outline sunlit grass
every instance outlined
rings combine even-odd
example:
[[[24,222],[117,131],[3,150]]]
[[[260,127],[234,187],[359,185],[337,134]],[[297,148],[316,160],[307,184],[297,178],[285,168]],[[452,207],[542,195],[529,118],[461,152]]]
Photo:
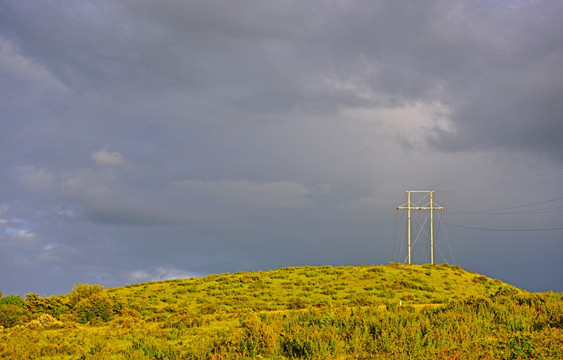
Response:
[[[0,331],[0,358],[18,359],[41,358],[75,359],[168,359],[303,358],[314,359],[347,358],[561,358],[563,345],[563,303],[561,293],[531,294],[499,281],[450,265],[410,265],[390,264],[386,266],[294,267],[270,271],[210,275],[206,277],[137,284],[108,289],[87,285],[77,285],[71,294],[47,298],[28,293],[22,304],[14,297],[1,306],[0,320],[14,312],[7,327]]]

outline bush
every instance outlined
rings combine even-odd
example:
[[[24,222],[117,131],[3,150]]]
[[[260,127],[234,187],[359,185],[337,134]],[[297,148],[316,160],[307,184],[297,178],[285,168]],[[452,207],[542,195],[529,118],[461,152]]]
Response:
[[[255,314],[251,314],[248,318],[240,320],[243,331],[241,338],[241,342],[240,346],[242,351],[245,352],[254,357],[258,354],[271,354],[275,353],[276,349],[279,330],[270,324],[265,323],[259,318]]]
[[[308,302],[304,299],[301,297],[297,296],[290,299],[287,304],[287,308],[291,310],[297,310],[306,308],[308,306]]]
[[[12,327],[16,325],[20,325],[28,319],[27,312],[24,306],[24,303],[22,299],[19,295],[8,295],[8,296],[0,298],[0,326],[7,327]]]
[[[29,293],[24,296],[26,297],[25,298],[24,302],[26,308],[33,312],[41,312],[45,311],[45,300],[41,296],[34,293]]]
[[[358,306],[367,306],[375,304],[375,302],[372,298],[367,295],[363,294],[359,294],[353,296],[350,301],[351,305]]]
[[[106,322],[111,320],[113,313],[113,305],[112,301],[108,298],[106,294],[97,294],[82,300],[75,306],[74,311],[76,317],[76,321],[83,324],[98,318]]]
[[[96,319],[100,319],[106,322],[112,319],[114,304],[107,294],[103,286],[99,285],[78,284],[73,287],[73,291],[70,295],[70,303],[77,322],[82,323],[86,323]]]
[[[102,286],[97,284],[93,285],[79,283],[79,284],[74,285],[69,300],[71,307],[73,307],[79,302],[84,299],[89,298],[97,294],[105,294],[105,288]]]
[[[12,327],[16,325],[20,325],[24,323],[28,318],[26,309],[22,306],[15,305],[10,303],[4,303],[0,305],[0,326],[7,327]]]
[[[28,323],[26,326],[28,328],[55,328],[59,327],[59,328],[63,326],[63,323],[52,316],[48,314],[42,314],[42,315]]]
[[[0,305],[6,304],[10,304],[22,307],[24,306],[24,302],[20,295],[11,295],[11,294],[7,296],[0,299]]]

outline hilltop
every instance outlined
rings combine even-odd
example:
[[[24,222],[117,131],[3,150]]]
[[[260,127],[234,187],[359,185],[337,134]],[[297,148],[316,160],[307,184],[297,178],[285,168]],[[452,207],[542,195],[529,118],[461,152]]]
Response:
[[[12,295],[0,299],[0,322],[5,328],[0,331],[0,358],[123,359],[182,359],[305,358],[309,359],[356,358],[560,358],[562,354],[563,297],[557,293],[529,293],[497,280],[450,265],[403,265],[393,263],[385,266],[295,267],[267,271],[209,275],[205,277],[151,282],[106,289],[98,285],[77,284],[71,293],[45,298],[29,293],[24,299]]]
[[[108,292],[129,306],[142,309],[150,308],[156,311],[162,307],[169,308],[173,305],[196,312],[207,313],[216,312],[227,313],[231,312],[266,311],[311,307],[356,306],[395,304],[439,304],[454,300],[461,300],[475,295],[484,296],[492,295],[500,289],[509,289],[516,292],[523,291],[498,280],[494,280],[473,272],[465,271],[458,266],[442,265],[404,265],[393,263],[385,266],[319,266],[292,267],[262,272],[242,272],[231,274],[215,274],[200,278],[144,283],[111,289]]]

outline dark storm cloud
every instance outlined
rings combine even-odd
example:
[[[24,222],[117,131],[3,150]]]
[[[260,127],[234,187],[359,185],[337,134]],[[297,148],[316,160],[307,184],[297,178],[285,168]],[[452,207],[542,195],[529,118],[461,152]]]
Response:
[[[0,0],[0,141],[0,261],[26,274],[20,278],[0,270],[0,285],[18,292],[37,285],[24,281],[37,271],[62,280],[47,292],[70,290],[70,282],[96,281],[111,285],[187,274],[260,269],[303,264],[387,263],[392,249],[392,210],[403,201],[404,190],[413,187],[454,189],[504,181],[561,166],[561,96],[563,92],[561,1],[439,1],[123,1],[57,2]],[[536,179],[553,183],[513,198],[514,192],[471,195],[444,193],[442,198],[455,208],[498,207],[542,200],[559,190],[556,172]],[[515,237],[520,250],[498,267],[481,261],[474,247],[459,244],[472,236],[460,232],[457,247],[466,250],[459,263],[490,269],[492,277],[525,262],[529,247],[524,238]],[[499,226],[553,226],[559,214],[549,214],[538,220],[499,220]],[[559,236],[541,233],[537,240],[557,249]],[[549,262],[536,262],[530,266],[539,274],[549,268]]]
[[[449,150],[505,148],[511,150],[532,150],[552,154],[560,157],[563,149],[557,135],[563,131],[562,104],[559,98],[563,91],[563,72],[560,65],[563,61],[563,52],[559,34],[563,33],[563,25],[554,19],[563,13],[563,3],[548,2],[528,3],[512,9],[494,8],[484,13],[472,27],[474,33],[481,34],[474,39],[479,41],[475,55],[468,56],[460,70],[450,82],[451,120],[454,126],[453,133],[441,134],[433,143],[440,148]]]
[[[73,6],[62,12],[57,4],[50,3],[22,9],[13,3],[4,6],[5,33],[16,42],[23,54],[36,58],[65,85],[92,98],[101,97],[104,105],[112,100],[143,108],[172,101],[172,117],[179,117],[178,101],[191,110],[181,120],[206,120],[224,115],[205,111],[211,101],[231,110],[265,113],[302,109],[325,112],[344,106],[373,106],[384,103],[396,106],[406,102],[437,101],[449,106],[452,128],[431,139],[433,145],[445,150],[492,148],[528,149],[551,152],[562,152],[556,136],[561,130],[561,88],[563,73],[560,68],[563,56],[559,37],[563,30],[558,18],[563,12],[561,2],[516,2],[509,6],[493,2],[432,2],[402,1],[396,2],[290,3],[281,4],[245,2],[234,4],[226,2],[135,2],[115,3],[99,2]],[[241,121],[235,116],[220,121]]]

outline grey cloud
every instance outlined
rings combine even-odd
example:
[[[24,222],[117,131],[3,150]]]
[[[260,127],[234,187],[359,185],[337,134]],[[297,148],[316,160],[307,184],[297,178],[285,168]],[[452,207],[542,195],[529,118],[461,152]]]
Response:
[[[532,150],[561,156],[562,149],[555,135],[562,131],[560,94],[563,90],[561,86],[563,75],[559,65],[563,60],[563,52],[557,35],[563,31],[561,24],[555,19],[563,13],[562,3],[546,1],[507,10],[500,8],[484,13],[478,24],[471,30],[479,35],[476,49],[479,56],[471,56],[469,61],[451,81],[451,118],[455,131],[443,133],[431,140],[434,145],[445,150],[484,149]]]
[[[300,264],[347,264],[388,262],[393,244],[393,212],[407,189],[460,189],[512,179],[561,167],[561,54],[561,3],[557,1],[376,1],[163,1],[25,2],[0,1],[0,105],[4,112],[0,127],[0,216],[4,221],[22,220],[10,230],[17,235],[34,234],[35,250],[2,232],[0,246],[10,246],[9,252],[0,253],[0,264],[28,276],[36,271],[57,280],[57,289],[71,289],[70,282],[101,281],[107,284],[195,273],[252,270]],[[456,208],[501,207],[546,199],[561,191],[553,181],[544,188],[534,186],[517,197],[511,189],[475,194],[443,192],[444,205]],[[523,237],[514,237],[518,251],[500,267],[482,259],[469,233],[457,231],[451,246],[462,252],[461,263],[497,273],[522,274],[518,267],[531,246]],[[31,282],[19,286],[2,267],[0,285],[13,289],[41,286]],[[521,218],[470,220],[508,226],[523,225]],[[543,260],[532,265],[539,272],[559,273],[558,266]],[[536,238],[557,250],[558,235],[536,233]],[[557,216],[529,218],[529,226],[557,223]],[[480,244],[507,241],[510,237],[484,235]],[[539,182],[557,180],[555,174],[538,176]]]
[[[85,213],[85,217],[89,220],[102,225],[131,226],[145,226],[172,225],[182,223],[181,217],[147,205],[132,204],[114,203],[109,202],[107,203],[100,203],[88,204]]]
[[[144,226],[171,225],[185,223],[189,220],[180,214],[175,214],[165,209],[159,208],[158,204],[152,204],[137,200],[116,189],[123,186],[115,182],[115,175],[84,169],[80,169],[71,173],[56,173],[43,169],[37,169],[33,167],[24,167],[19,169],[19,177],[26,188],[38,195],[48,197],[58,202],[67,204],[67,210],[61,210],[61,205],[52,210],[52,219],[64,219],[72,221],[88,220],[102,225],[131,226]],[[102,151],[97,153],[100,164],[119,165],[124,161],[118,152],[109,153]]]
[[[246,180],[229,180],[213,181],[191,180],[183,180],[173,184],[176,189],[193,195],[215,198],[229,202],[233,202],[237,206],[243,205],[248,206],[266,207],[297,208],[305,207],[311,204],[309,197],[312,195],[313,191],[298,183],[285,181],[266,183],[257,183]]]

